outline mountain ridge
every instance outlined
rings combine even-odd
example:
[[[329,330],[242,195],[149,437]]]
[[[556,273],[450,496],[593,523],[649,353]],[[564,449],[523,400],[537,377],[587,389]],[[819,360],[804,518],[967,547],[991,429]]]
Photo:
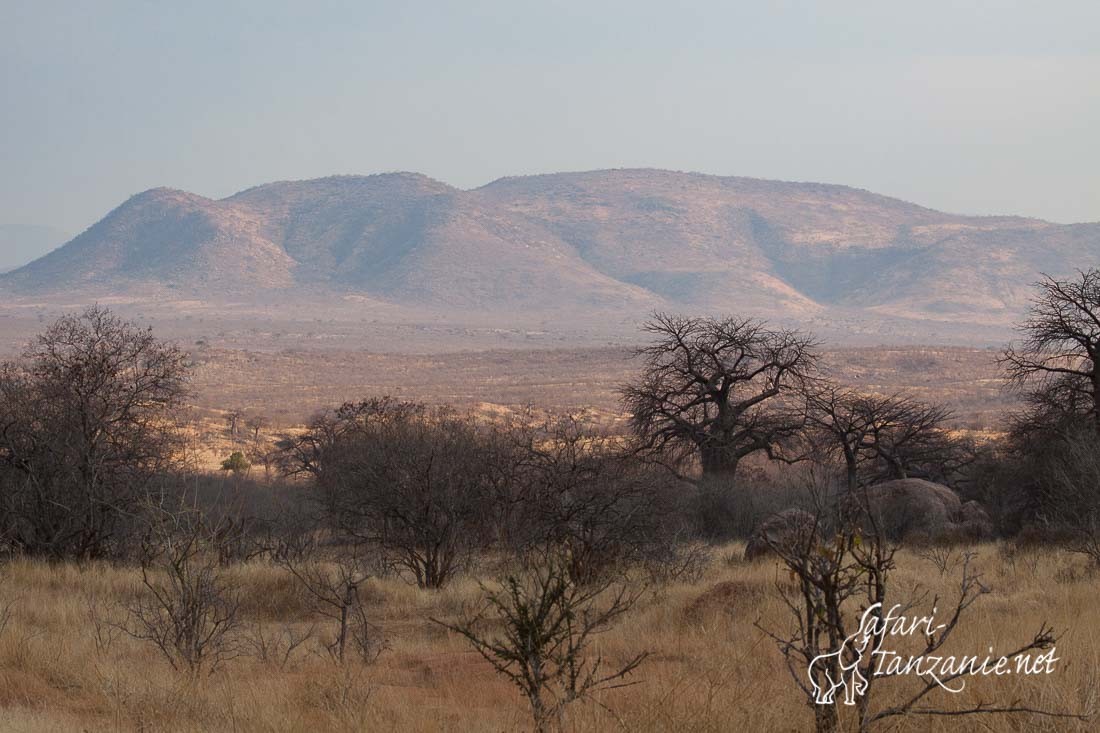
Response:
[[[934,323],[1004,324],[1017,317],[1026,303],[1028,285],[1043,271],[1061,275],[1100,260],[1100,223],[1058,224],[1028,217],[954,215],[850,186],[689,173],[641,168],[507,176],[465,191],[419,173],[396,172],[265,183],[217,200],[163,186],[135,194],[69,242],[38,260],[0,277],[0,297],[137,295],[199,298],[342,297],[443,312],[624,315],[656,309],[751,313],[765,317],[826,318],[833,312],[869,320],[895,318]]]

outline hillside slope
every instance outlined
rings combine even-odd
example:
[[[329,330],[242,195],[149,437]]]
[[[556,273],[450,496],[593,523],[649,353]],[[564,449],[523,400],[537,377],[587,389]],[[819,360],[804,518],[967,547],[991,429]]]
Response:
[[[705,311],[738,311],[797,319],[829,319],[834,313],[849,318],[1004,324],[1018,316],[1026,301],[1028,286],[1042,271],[1054,273],[1100,264],[1100,224],[1059,225],[1017,217],[969,217],[947,214],[845,186],[771,181],[652,170],[613,170],[506,178],[467,192],[411,172],[264,184],[218,201],[172,189],[156,189],[134,196],[59,250],[0,278],[0,296],[27,297],[173,296],[208,300],[308,296],[316,299],[357,297],[390,304],[449,313],[633,315],[657,308]]]

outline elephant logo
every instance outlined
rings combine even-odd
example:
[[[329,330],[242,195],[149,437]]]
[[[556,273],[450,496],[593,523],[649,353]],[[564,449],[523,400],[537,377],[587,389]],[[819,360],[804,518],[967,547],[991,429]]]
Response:
[[[844,688],[844,705],[854,705],[856,696],[866,692],[869,683],[860,668],[866,654],[873,649],[874,634],[863,628],[861,623],[861,628],[849,637],[834,651],[819,655],[812,660],[808,668],[808,676],[813,690],[815,703],[821,705],[830,705],[834,703],[837,692]],[[819,684],[819,678],[823,678],[825,684]],[[835,659],[835,667],[830,661]],[[833,678],[835,672],[837,679]]]

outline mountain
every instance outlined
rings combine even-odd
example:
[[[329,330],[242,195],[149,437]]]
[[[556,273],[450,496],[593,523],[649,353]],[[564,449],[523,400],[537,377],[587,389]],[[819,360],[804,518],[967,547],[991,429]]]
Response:
[[[1020,217],[971,217],[948,214],[850,187],[650,170],[608,170],[505,178],[473,190],[460,190],[416,173],[337,177],[262,185],[218,201],[164,187],[135,195],[66,245],[0,279],[0,296],[169,297],[215,300],[306,296],[320,300],[348,298],[446,313],[633,315],[657,308],[704,312],[742,312],[801,320],[903,321],[1002,325],[1019,316],[1038,273],[1061,274],[1100,263],[1100,224],[1061,225]]]

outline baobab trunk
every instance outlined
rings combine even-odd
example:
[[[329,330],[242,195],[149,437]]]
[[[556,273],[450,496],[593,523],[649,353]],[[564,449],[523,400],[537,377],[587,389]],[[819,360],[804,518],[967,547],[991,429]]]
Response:
[[[700,452],[701,463],[703,476],[710,478],[725,478],[732,484],[736,474],[740,458],[735,452],[727,448],[703,447]]]
[[[848,492],[853,494],[858,488],[858,465],[856,453],[846,445],[844,449]]]

